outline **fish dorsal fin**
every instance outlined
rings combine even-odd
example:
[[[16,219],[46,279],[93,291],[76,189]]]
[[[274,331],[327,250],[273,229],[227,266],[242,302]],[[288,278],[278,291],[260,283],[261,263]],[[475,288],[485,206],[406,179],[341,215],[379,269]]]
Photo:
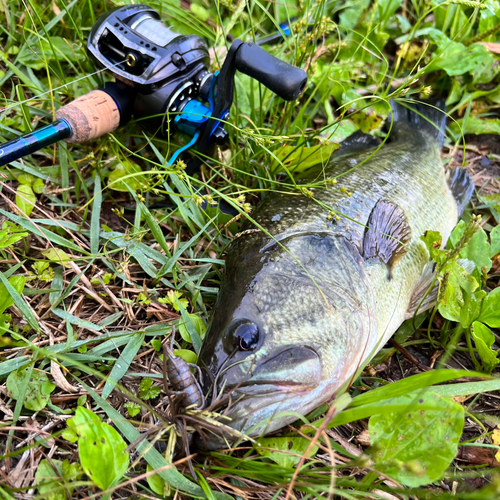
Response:
[[[340,147],[337,154],[349,154],[367,150],[378,147],[381,142],[378,138],[358,130],[349,136],[340,143]]]
[[[369,217],[363,240],[363,257],[366,259],[378,258],[388,266],[389,276],[393,267],[396,262],[406,251],[405,245],[411,240],[411,231],[406,217],[403,211],[399,206],[388,200],[380,199],[373,209]]]
[[[467,171],[463,168],[455,168],[453,169],[449,169],[446,173],[448,184],[457,203],[459,215],[461,215],[465,207],[469,202],[474,190],[474,183]]]
[[[433,282],[435,277],[434,264],[433,262],[428,262],[425,267],[422,274],[415,288],[411,297],[408,309],[406,313],[405,320],[413,317],[418,307],[418,314],[427,310],[434,306],[437,299],[439,288],[439,282],[436,280],[430,292],[429,289]]]

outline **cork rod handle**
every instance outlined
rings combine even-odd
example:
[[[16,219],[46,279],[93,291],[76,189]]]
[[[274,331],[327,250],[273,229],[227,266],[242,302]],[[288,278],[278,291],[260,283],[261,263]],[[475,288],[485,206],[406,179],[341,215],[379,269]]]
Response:
[[[70,126],[73,134],[65,140],[69,143],[78,144],[99,137],[115,130],[120,125],[120,111],[114,99],[107,93],[101,90],[95,90],[83,96],[60,108],[56,113],[56,118],[65,120]]]

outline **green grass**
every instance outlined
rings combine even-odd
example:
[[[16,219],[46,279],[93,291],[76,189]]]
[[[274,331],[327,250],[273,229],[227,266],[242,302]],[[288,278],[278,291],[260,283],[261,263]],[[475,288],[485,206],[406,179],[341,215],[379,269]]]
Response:
[[[357,129],[383,136],[382,124],[389,113],[388,98],[446,96],[450,118],[444,158],[454,164],[477,162],[478,150],[498,165],[500,151],[485,151],[469,143],[474,134],[500,134],[500,58],[478,42],[500,43],[500,5],[497,1],[473,2],[384,1],[225,2],[194,2],[189,11],[186,2],[149,2],[176,31],[203,36],[211,46],[223,47],[228,33],[246,41],[270,33],[286,19],[297,18],[293,36],[269,50],[278,57],[307,69],[310,85],[298,102],[286,103],[248,77],[237,75],[235,100],[228,125],[230,139],[194,177],[188,177],[179,164],[169,167],[165,163],[186,138],[168,140],[134,122],[94,142],[70,147],[62,143],[0,169],[0,205],[14,224],[0,233],[0,393],[0,495],[4,498],[25,498],[29,492],[55,499],[101,496],[157,498],[170,487],[193,497],[300,498],[379,498],[383,491],[400,498],[498,499],[500,476],[488,462],[455,461],[444,471],[442,480],[429,487],[407,487],[380,475],[367,448],[349,441],[383,415],[390,420],[402,405],[416,405],[408,395],[432,385],[439,396],[466,398],[445,407],[429,403],[428,411],[467,423],[460,441],[478,444],[491,455],[496,451],[493,430],[500,422],[495,405],[482,393],[499,390],[498,379],[445,384],[475,372],[447,370],[425,373],[390,384],[375,370],[377,362],[354,383],[348,395],[308,416],[313,427],[300,423],[280,437],[263,438],[258,448],[248,446],[169,464],[174,441],[183,442],[182,430],[192,426],[185,416],[177,415],[171,428],[165,415],[169,402],[150,397],[147,379],[162,388],[161,342],[176,324],[176,346],[189,358],[198,350],[213,308],[224,266],[223,253],[254,205],[270,191],[283,190],[300,197],[308,194],[295,185],[293,171],[298,159],[315,162],[331,141],[338,142]],[[3,110],[0,114],[0,137],[5,141],[52,121],[57,108],[101,85],[110,76],[97,70],[85,53],[86,38],[98,15],[119,3],[75,1],[66,3],[5,0],[0,9],[0,84]],[[477,340],[465,329],[435,313],[402,326],[395,339],[402,345],[444,350],[471,368],[488,372],[483,356],[476,358]],[[104,453],[111,463],[105,482],[81,473],[85,460],[78,438],[106,434],[115,445]],[[482,228],[488,235],[498,223],[498,184],[483,175],[475,206],[465,215],[483,214]],[[214,207],[205,211],[200,208],[199,188],[204,196],[229,201],[242,212],[236,221]],[[388,345],[376,359],[385,363],[391,353],[406,373],[411,365]],[[122,471],[114,454],[123,441],[130,446],[130,461]],[[498,256],[489,276],[483,276],[481,286],[489,291],[498,285]],[[117,436],[84,412],[76,408],[89,408],[118,430]],[[423,472],[410,460],[397,466],[416,476]],[[172,439],[163,455],[148,443]],[[172,199],[174,207],[147,208]],[[35,471],[50,482],[35,485]],[[204,415],[204,426],[215,425],[211,415]],[[75,418],[72,432],[66,427],[70,416]],[[36,194],[36,208],[28,200]],[[149,429],[147,440],[137,441]],[[495,345],[488,351],[496,358]],[[223,61],[214,61],[212,71]]]

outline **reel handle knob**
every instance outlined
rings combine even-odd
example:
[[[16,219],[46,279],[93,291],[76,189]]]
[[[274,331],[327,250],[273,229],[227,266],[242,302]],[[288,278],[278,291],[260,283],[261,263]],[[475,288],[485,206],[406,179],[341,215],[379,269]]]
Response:
[[[287,63],[275,57],[254,43],[250,42],[241,44],[235,56],[235,64],[237,69],[241,72],[257,80],[276,94],[285,100],[290,101],[297,99],[302,93],[306,86],[308,77],[306,72],[302,69]]]

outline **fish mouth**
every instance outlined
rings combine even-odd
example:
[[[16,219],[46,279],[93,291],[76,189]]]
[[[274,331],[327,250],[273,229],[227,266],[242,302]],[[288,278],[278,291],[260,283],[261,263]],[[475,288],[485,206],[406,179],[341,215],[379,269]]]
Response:
[[[255,386],[250,390],[246,389],[235,391],[232,402],[218,420],[224,425],[234,429],[235,433],[224,431],[220,434],[207,434],[203,439],[199,436],[196,437],[195,446],[204,451],[212,451],[217,449],[230,447],[249,438],[255,438],[276,431],[295,421],[332,397],[333,391],[329,390],[330,381],[323,381],[315,387],[307,385],[284,385],[266,384],[260,385],[258,393]]]
[[[322,364],[319,354],[311,347],[293,345],[276,349],[267,355],[260,354],[260,360],[256,360],[256,355],[251,355],[243,362],[231,364],[223,374],[223,380],[219,382],[219,396],[224,402],[225,407],[216,410],[224,415],[220,421],[245,435],[248,431],[251,437],[280,428],[297,419],[297,416],[274,422],[270,427],[268,424],[260,425],[261,421],[271,420],[281,412],[303,413],[304,403],[311,399],[311,394],[316,393],[322,385]],[[204,448],[213,449],[227,446],[222,439],[214,437]],[[229,394],[229,398],[221,398]]]
[[[259,392],[267,386],[279,387],[286,391],[297,389],[301,387],[315,387],[321,382],[322,366],[319,354],[312,347],[292,345],[279,348],[274,350],[268,354],[260,353],[250,356],[245,360],[230,364],[224,372],[219,384],[224,386],[224,391],[233,390],[240,392]]]

